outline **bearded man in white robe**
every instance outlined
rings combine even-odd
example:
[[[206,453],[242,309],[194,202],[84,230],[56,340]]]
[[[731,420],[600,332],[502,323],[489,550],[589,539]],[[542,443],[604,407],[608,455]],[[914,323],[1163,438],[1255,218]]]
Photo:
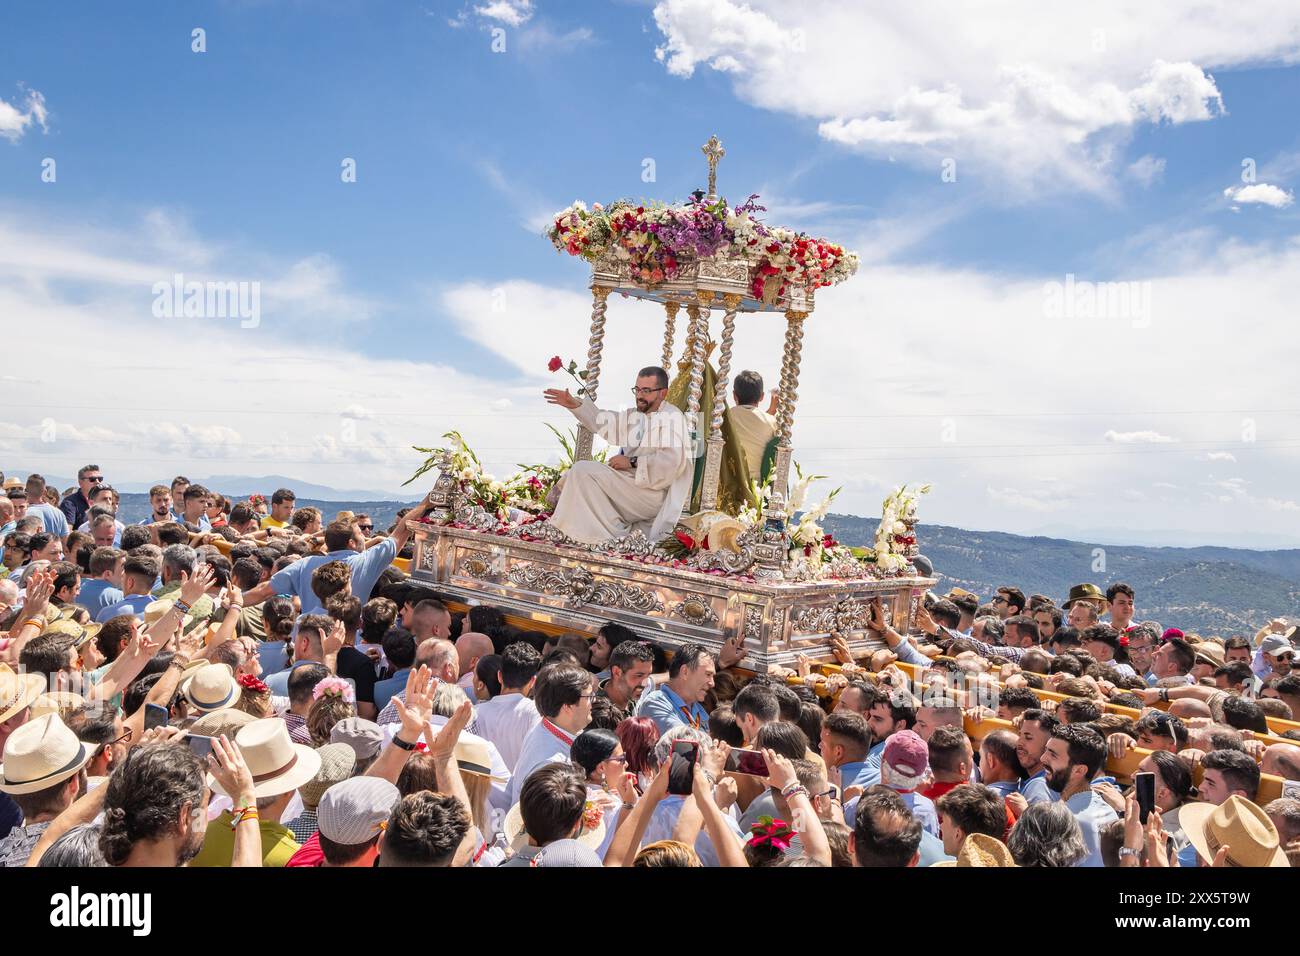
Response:
[[[547,402],[569,409],[582,425],[621,451],[604,462],[576,461],[563,480],[563,486],[550,523],[571,538],[582,543],[596,544],[640,530],[653,542],[672,532],[692,484],[694,460],[690,429],[685,415],[676,406],[665,402],[669,383],[666,371],[660,367],[646,367],[639,372],[634,389],[636,408],[613,411],[599,409],[589,398],[577,398],[567,390],[549,389],[544,392]]]

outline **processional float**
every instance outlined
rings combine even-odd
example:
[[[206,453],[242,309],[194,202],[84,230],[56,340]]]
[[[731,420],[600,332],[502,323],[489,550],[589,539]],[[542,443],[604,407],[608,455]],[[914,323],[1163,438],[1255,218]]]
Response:
[[[923,592],[935,582],[915,571],[915,495],[902,488],[887,500],[875,549],[848,549],[830,540],[807,541],[809,523],[787,513],[804,323],[814,313],[816,288],[844,280],[856,271],[857,257],[834,244],[759,222],[753,201],[732,209],[716,195],[716,170],[724,151],[715,135],[702,149],[708,161],[708,190],[695,192],[690,202],[672,206],[620,202],[588,209],[579,203],[557,215],[548,233],[557,248],[591,262],[592,316],[586,366],[580,373],[586,396],[597,401],[610,293],[660,304],[665,313],[663,366],[670,370],[678,316],[686,315],[686,350],[682,365],[690,371],[685,411],[704,457],[701,485],[682,514],[694,532],[717,505],[724,447],[723,425],[737,317],[756,312],[782,312],[786,320],[779,384],[774,463],[740,525],[741,530],[712,547],[684,533],[667,542],[651,541],[640,531],[596,545],[575,542],[540,516],[506,507],[509,493],[485,503],[449,449],[436,450],[425,468],[438,471],[426,520],[413,522],[412,579],[458,602],[493,604],[520,623],[592,634],[608,621],[620,622],[646,638],[668,646],[697,641],[719,652],[726,641],[743,653],[742,666],[764,671],[771,664],[791,665],[800,653],[817,662],[831,659],[829,636],[838,632],[858,658],[879,646],[867,628],[871,601],[879,596],[894,627],[907,631]],[[704,394],[706,344],[715,311],[722,316],[716,380],[711,396]],[[579,427],[573,459],[591,459],[594,435]]]

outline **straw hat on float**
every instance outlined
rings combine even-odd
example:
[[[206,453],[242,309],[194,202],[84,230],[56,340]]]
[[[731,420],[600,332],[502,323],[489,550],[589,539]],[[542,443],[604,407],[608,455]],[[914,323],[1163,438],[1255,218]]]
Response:
[[[309,746],[293,743],[283,718],[274,717],[254,721],[243,726],[236,734],[235,741],[250,771],[254,784],[254,796],[259,798],[276,796],[294,791],[313,779],[321,769],[321,756]],[[215,791],[228,796],[218,781],[210,778],[209,783]]]
[[[679,523],[690,532],[692,539],[702,543],[707,537],[709,550],[722,550],[739,551],[738,538],[745,528],[738,520],[731,516],[719,511],[708,511],[685,517]]]
[[[19,795],[32,793],[54,787],[80,772],[92,756],[92,752],[55,713],[47,713],[22,725],[11,734],[5,743],[3,761],[0,765],[0,792]]]

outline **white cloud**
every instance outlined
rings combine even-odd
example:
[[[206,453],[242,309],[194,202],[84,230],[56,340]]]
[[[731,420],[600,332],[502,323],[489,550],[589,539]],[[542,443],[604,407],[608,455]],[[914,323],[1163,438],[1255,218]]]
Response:
[[[1223,462],[1236,463],[1237,459],[1231,452],[1211,452],[1203,457],[1203,460],[1215,462]]]
[[[1274,0],[1248,18],[1229,0],[1201,3],[1194,18],[1174,6],[1105,0],[1091,4],[1083,22],[1072,7],[1014,0],[991,4],[868,5],[816,0],[794,4],[778,0],[660,0],[653,15],[662,39],[655,52],[670,75],[685,78],[704,68],[728,75],[738,96],[756,106],[816,121],[822,137],[882,158],[900,157],[936,169],[944,156],[1020,188],[1108,190],[1117,152],[1139,126],[1203,121],[1223,113],[1222,98],[1210,70],[1295,60],[1299,49],[1300,7]]]
[[[989,486],[987,490],[988,498],[995,504],[1016,510],[1038,513],[1056,512],[1065,508],[1070,504],[1069,497],[1060,495],[1052,489],[1038,489],[1026,492],[1015,488],[996,488]]]
[[[1148,187],[1163,178],[1166,167],[1166,159],[1149,154],[1140,157],[1128,166],[1127,171],[1128,176],[1142,185]]]
[[[534,12],[531,0],[493,0],[489,3],[474,7],[476,13],[483,18],[496,21],[512,27],[518,27],[532,18]]]
[[[582,26],[563,32],[557,32],[544,22],[540,22],[521,31],[516,42],[517,49],[527,53],[547,52],[556,54],[572,52],[593,42],[595,38],[594,32],[588,27]]]
[[[1229,187],[1224,190],[1224,196],[1232,202],[1243,204],[1260,204],[1279,209],[1292,205],[1294,201],[1294,194],[1274,185],[1265,183],[1256,183],[1248,185]]]
[[[1123,432],[1108,430],[1103,437],[1107,442],[1119,444],[1154,444],[1173,443],[1178,441],[1178,439],[1150,430]]]
[[[20,86],[20,93],[24,94],[13,104],[0,97],[0,136],[16,143],[34,125],[40,127],[43,132],[48,132],[47,121],[47,112],[44,97],[39,91],[25,89]]]

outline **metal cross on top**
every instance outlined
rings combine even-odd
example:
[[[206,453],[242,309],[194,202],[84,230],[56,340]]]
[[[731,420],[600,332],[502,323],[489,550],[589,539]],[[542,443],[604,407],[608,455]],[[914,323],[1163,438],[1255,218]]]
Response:
[[[719,160],[725,156],[725,151],[715,133],[701,148],[707,159],[709,168],[708,183],[708,200],[712,202],[717,199],[716,188],[716,170]]]

